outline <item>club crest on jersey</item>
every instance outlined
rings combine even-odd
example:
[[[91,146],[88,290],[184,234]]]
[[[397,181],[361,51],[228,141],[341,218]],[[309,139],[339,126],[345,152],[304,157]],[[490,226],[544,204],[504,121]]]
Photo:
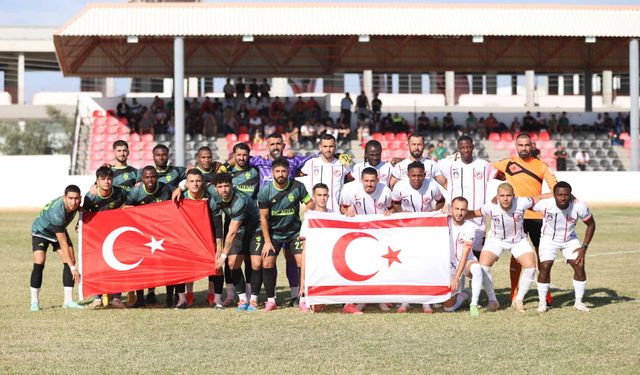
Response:
[[[291,192],[288,196],[288,200],[291,202],[293,202],[295,199],[295,197]]]
[[[460,172],[457,170],[453,170],[452,175],[452,176],[454,179],[458,179],[460,176]]]
[[[403,198],[402,202],[405,204],[409,204],[409,199],[405,198]]]
[[[431,172],[429,171],[425,171],[425,179],[430,179],[431,177]]]
[[[313,169],[313,172],[314,176],[318,176],[320,173],[320,169],[321,168],[317,167]]]
[[[478,180],[482,180],[483,178],[483,173],[479,171],[477,172],[475,172],[475,179]]]
[[[430,205],[431,203],[431,197],[425,197],[423,200],[424,204],[426,205]]]
[[[546,220],[548,221],[552,221],[554,217],[553,214],[547,214],[546,216]]]
[[[340,177],[342,173],[343,172],[339,169],[337,169],[333,171],[333,175],[336,177]]]
[[[127,172],[126,171],[123,175],[124,180],[128,180],[129,176],[129,173]]]
[[[382,181],[386,181],[388,176],[385,174],[381,174],[380,176],[380,180]]]
[[[171,175],[166,175],[165,177],[167,182],[171,181],[172,177]]]
[[[566,219],[569,224],[575,224],[576,222],[576,218],[574,218],[570,216]]]
[[[523,216],[519,214],[515,214],[514,216],[514,220],[517,222],[518,222],[522,221],[523,217]]]
[[[495,216],[494,218],[493,216],[493,220],[496,225],[500,224],[500,218],[499,216]]]
[[[245,178],[247,178],[247,179],[251,177],[251,173],[249,172],[245,172]]]
[[[376,204],[376,208],[381,209],[384,207],[383,203],[381,202],[377,202]]]
[[[362,202],[358,201],[356,201],[355,204],[355,206],[359,208],[362,207]]]
[[[509,165],[509,172],[512,174],[514,174],[522,171],[522,168],[516,164],[513,164]]]

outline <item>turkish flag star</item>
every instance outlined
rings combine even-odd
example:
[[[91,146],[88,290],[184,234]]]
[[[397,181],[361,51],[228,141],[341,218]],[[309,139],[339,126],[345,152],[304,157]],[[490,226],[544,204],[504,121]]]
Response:
[[[401,250],[393,251],[390,246],[389,248],[388,246],[388,253],[382,256],[382,257],[387,259],[388,260],[388,264],[389,268],[394,262],[402,263],[399,258],[399,254]]]
[[[160,250],[165,251],[164,247],[162,245],[165,239],[157,240],[152,236],[151,237],[151,242],[148,243],[143,246],[147,246],[151,248],[151,253],[154,254],[156,250]]]

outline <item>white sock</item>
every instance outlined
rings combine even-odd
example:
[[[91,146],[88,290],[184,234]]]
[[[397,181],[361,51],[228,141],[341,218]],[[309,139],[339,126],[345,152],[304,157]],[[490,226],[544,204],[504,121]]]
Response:
[[[366,304],[357,304],[356,307],[359,311],[362,311],[364,309],[365,305]]]
[[[430,304],[426,304],[426,303],[422,305],[424,311],[425,310],[431,310],[431,308]]]
[[[409,303],[402,303],[400,307],[404,308],[409,309],[410,305]]]
[[[102,296],[98,295],[97,295],[95,296],[94,297],[94,301],[100,301],[102,300]]]
[[[544,283],[538,282],[537,285],[538,294],[540,303],[542,303],[546,304],[546,297],[550,287],[550,283]]]
[[[235,291],[234,285],[227,285],[226,288],[226,298],[229,299],[234,297]]]
[[[472,295],[470,304],[477,306],[480,295],[482,289],[483,277],[483,273],[480,264],[474,262],[469,268],[470,272],[472,276],[471,281],[471,285]]]
[[[459,293],[456,298],[456,301],[453,306],[449,307],[443,307],[443,310],[446,312],[452,312],[457,310],[462,304],[464,300],[464,295],[463,297],[462,293]]]
[[[250,301],[257,301],[258,297],[257,295],[251,294]]]
[[[240,293],[239,296],[239,300],[242,301],[246,302],[247,300],[247,294],[245,293]]]
[[[497,301],[497,299],[494,291],[492,274],[491,271],[491,267],[482,265],[481,266],[483,273],[482,283],[489,300],[492,301]]]
[[[222,304],[222,298],[221,300],[222,295],[220,294],[215,294],[214,297],[214,303],[217,304]]]
[[[521,274],[518,286],[518,292],[516,296],[515,301],[522,302],[530,288],[531,285],[534,279],[536,269],[534,267],[530,268],[522,268]]]
[[[73,301],[73,287],[64,287],[64,303],[67,303]]]
[[[575,293],[575,303],[582,303],[582,300],[585,292],[587,281],[581,281],[573,280],[573,284]]]
[[[299,287],[291,287],[291,298],[297,298],[298,296],[299,291]]]
[[[268,297],[268,302],[271,303],[276,303],[275,297]]]
[[[178,293],[178,299],[177,304],[179,305],[187,302],[186,299],[186,294],[184,293]]]
[[[39,296],[40,288],[35,288],[31,287],[31,303],[39,303]]]

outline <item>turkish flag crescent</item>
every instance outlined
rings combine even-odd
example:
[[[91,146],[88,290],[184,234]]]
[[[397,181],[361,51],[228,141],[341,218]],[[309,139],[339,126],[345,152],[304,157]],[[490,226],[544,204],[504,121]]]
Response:
[[[81,298],[92,295],[121,292],[194,281],[216,273],[215,262],[215,248],[209,211],[206,201],[184,200],[179,206],[170,201],[122,209],[109,210],[96,213],[83,213],[79,233],[80,250],[79,263],[81,276],[80,291]]]
[[[312,211],[307,213],[308,227],[305,232],[305,287],[309,304],[368,303],[440,303],[450,298],[450,243],[447,217],[439,213],[405,213],[388,216],[376,215],[357,216],[352,218]]]

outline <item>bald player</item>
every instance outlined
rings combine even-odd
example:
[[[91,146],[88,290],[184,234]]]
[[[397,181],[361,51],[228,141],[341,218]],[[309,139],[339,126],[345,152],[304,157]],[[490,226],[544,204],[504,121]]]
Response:
[[[532,145],[531,137],[526,133],[522,133],[516,139],[517,156],[495,162],[491,165],[498,171],[496,178],[504,179],[514,187],[515,197],[528,197],[541,195],[544,181],[552,191],[557,180],[548,165],[531,155]],[[542,213],[529,209],[525,212],[523,228],[525,232],[529,237],[537,255],[540,242],[540,235],[542,227]],[[518,291],[518,281],[520,277],[521,267],[512,256],[510,267],[511,289],[512,303]],[[547,297],[547,303],[551,304],[552,300],[550,293]],[[538,269],[540,264],[538,259]]]

